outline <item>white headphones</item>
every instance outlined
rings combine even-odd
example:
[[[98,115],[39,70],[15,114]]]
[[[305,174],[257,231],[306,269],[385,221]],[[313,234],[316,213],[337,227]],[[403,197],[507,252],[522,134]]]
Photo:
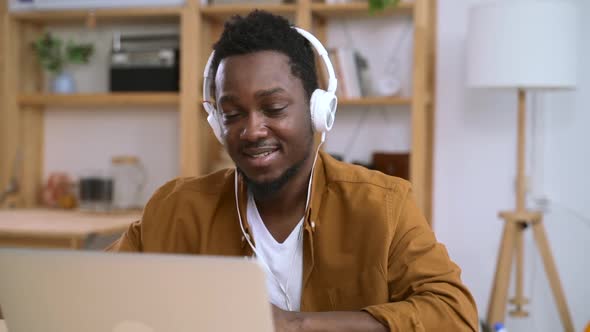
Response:
[[[326,50],[319,40],[310,33],[298,27],[292,27],[311,43],[320,57],[321,57],[328,72],[329,77],[327,90],[317,88],[313,93],[310,100],[310,112],[314,130],[322,134],[321,139],[323,143],[326,133],[331,130],[334,123],[337,106],[337,98],[335,94],[337,86],[337,79],[333,67]],[[204,99],[203,106],[208,114],[207,120],[213,131],[217,139],[223,144],[222,131],[222,124],[219,120],[219,116],[211,101],[211,85],[215,78],[211,76],[210,68],[214,54],[214,50],[209,57],[204,71],[203,94]]]

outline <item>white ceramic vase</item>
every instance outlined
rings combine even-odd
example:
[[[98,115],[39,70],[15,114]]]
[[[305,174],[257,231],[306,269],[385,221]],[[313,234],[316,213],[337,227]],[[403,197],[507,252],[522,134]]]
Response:
[[[63,71],[56,75],[52,80],[51,85],[53,93],[60,94],[70,94],[75,93],[76,88],[75,87],[75,82],[73,77],[69,72]]]

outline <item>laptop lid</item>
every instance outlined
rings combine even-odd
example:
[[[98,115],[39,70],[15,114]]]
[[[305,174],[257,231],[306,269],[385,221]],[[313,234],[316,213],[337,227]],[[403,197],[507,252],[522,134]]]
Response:
[[[158,332],[173,331],[177,332],[212,331],[273,331],[271,309],[266,292],[264,272],[256,261],[239,258],[150,254],[136,254],[71,251],[0,249],[0,304],[9,332],[106,332]]]

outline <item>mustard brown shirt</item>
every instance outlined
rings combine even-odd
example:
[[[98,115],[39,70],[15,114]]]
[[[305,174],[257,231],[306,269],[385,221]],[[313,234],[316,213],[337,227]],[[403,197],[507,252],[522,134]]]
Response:
[[[437,242],[430,227],[416,205],[408,182],[357,166],[340,162],[321,151],[314,172],[310,204],[304,219],[302,296],[301,312],[365,310],[393,331],[477,331],[477,312],[473,298],[461,281],[459,267],[451,261],[444,246]],[[234,170],[225,170],[200,178],[183,178],[169,182],[156,192],[145,207],[141,220],[134,223],[108,250],[162,253],[249,256],[253,254],[241,232],[234,196]],[[247,189],[241,180],[238,185],[240,199],[240,211],[246,232],[250,233],[246,218]]]

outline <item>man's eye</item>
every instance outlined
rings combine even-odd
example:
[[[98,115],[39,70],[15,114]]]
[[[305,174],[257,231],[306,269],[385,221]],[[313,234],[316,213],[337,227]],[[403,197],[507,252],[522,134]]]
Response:
[[[240,113],[238,112],[230,112],[228,113],[224,113],[223,116],[224,121],[231,121],[237,119],[240,115]]]
[[[281,106],[279,107],[270,107],[264,108],[264,112],[268,114],[274,115],[279,114],[286,109],[286,106]]]

